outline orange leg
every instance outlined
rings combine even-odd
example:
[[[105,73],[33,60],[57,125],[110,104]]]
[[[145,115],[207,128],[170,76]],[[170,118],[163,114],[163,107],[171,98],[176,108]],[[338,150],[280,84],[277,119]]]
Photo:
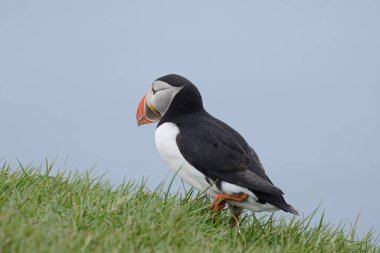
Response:
[[[240,194],[232,194],[234,195],[226,194],[219,194],[215,196],[213,204],[211,206],[210,211],[213,215],[216,212],[220,213],[223,209],[225,207],[226,203],[227,200],[231,200],[239,202],[245,201],[248,197],[248,194],[242,193],[238,193]],[[234,225],[236,225],[239,215],[237,214],[231,214],[235,217],[233,217]],[[232,224],[232,219],[231,222]]]
[[[214,201],[211,206],[210,208],[210,212],[213,213],[217,212],[220,213],[224,208],[226,203],[226,199],[223,198],[223,194],[219,194],[215,196]]]

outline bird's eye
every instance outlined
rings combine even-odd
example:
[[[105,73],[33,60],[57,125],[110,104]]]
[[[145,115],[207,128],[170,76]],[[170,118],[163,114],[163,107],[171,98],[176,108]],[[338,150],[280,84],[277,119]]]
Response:
[[[153,85],[152,88],[151,87],[153,94],[154,95],[159,92],[165,90],[169,89],[167,88],[161,88],[155,89]]]

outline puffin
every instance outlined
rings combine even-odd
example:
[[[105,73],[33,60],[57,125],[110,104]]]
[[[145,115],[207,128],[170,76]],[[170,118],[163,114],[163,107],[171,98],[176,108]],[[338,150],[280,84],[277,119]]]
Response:
[[[245,208],[256,212],[267,211],[272,212],[280,210],[298,215],[297,210],[287,203],[283,196],[283,191],[272,183],[265,171],[263,166],[254,150],[238,132],[228,125],[210,114],[205,110],[200,92],[192,82],[184,77],[176,74],[169,74],[156,79],[139,103],[136,116],[138,126],[158,122],[155,134],[155,141],[157,149],[161,157],[177,175],[194,188],[209,195],[213,201],[210,208],[211,214],[220,213],[227,204],[231,215],[231,226],[236,226],[239,216]]]

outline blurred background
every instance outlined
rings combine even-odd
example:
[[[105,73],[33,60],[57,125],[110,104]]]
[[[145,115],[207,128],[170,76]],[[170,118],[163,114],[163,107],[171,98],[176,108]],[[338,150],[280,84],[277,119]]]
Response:
[[[115,185],[124,179],[140,181],[147,176],[149,187],[153,188],[172,175],[157,153],[154,142],[155,125],[137,127],[135,116],[138,103],[153,81],[160,76],[171,73],[181,74],[193,81],[201,91],[207,110],[239,131],[256,150],[273,182],[284,190],[286,199],[306,216],[321,203],[320,211],[325,211],[326,219],[334,223],[355,221],[359,213],[358,231],[363,233],[371,228],[380,232],[380,178],[380,1],[321,0],[305,1],[286,0],[260,1],[96,1],[92,0],[42,1],[0,1],[0,158],[5,161],[41,164],[45,158],[56,161],[56,170],[67,167],[73,170],[83,171],[94,166],[96,175],[104,174]],[[180,187],[180,181],[176,179],[173,191]]]

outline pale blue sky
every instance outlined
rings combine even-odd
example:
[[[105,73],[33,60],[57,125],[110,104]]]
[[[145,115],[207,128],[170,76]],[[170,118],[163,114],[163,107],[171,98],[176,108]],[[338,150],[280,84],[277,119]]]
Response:
[[[17,158],[26,163],[33,161],[39,165],[46,157],[57,160],[59,166],[63,165],[68,154],[70,168],[83,170],[96,164],[95,170],[100,174],[108,171],[106,177],[116,184],[123,178],[140,180],[147,176],[152,187],[165,179],[168,169],[160,159],[154,144],[154,126],[136,127],[135,112],[140,99],[154,79],[167,73],[179,73],[190,79],[199,87],[208,111],[238,130],[257,151],[271,179],[285,191],[287,201],[308,215],[320,202],[329,221],[354,220],[361,211],[359,226],[362,231],[373,227],[380,232],[379,206],[380,180],[380,1],[317,0],[309,1],[186,1],[39,1],[0,1],[0,156],[4,159]]]

